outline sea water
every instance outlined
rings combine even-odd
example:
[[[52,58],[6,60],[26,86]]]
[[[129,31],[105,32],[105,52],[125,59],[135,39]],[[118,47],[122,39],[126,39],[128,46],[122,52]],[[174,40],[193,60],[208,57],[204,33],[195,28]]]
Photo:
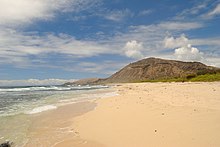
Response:
[[[77,102],[100,97],[111,96],[116,94],[115,92],[106,90],[109,87],[100,85],[96,86],[91,86],[36,86],[14,87],[0,87],[0,143],[4,142],[8,140],[14,142],[18,146],[22,146],[27,140],[27,134],[30,124],[31,124],[30,115],[38,114],[44,111],[48,111],[64,105]]]

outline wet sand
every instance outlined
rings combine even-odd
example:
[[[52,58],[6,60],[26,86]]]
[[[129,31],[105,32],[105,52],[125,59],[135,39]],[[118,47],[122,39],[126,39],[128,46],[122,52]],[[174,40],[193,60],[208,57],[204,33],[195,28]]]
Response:
[[[88,101],[89,102],[81,102],[64,106],[58,108],[58,109],[40,113],[38,114],[33,115],[31,119],[32,124],[30,126],[28,135],[28,141],[25,147],[50,147],[59,145],[61,142],[65,141],[67,145],[67,146],[71,146],[70,143],[73,144],[80,144],[84,141],[83,140],[78,138],[78,133],[74,128],[72,119],[76,117],[94,109],[96,105],[96,103]]]
[[[144,147],[148,146],[163,147],[195,147],[220,146],[220,82],[215,82],[211,83],[145,83],[121,84],[114,87],[120,95],[107,98],[99,99],[95,101],[76,104],[78,106],[69,105],[34,117],[36,120],[30,130],[30,142],[25,146],[38,146],[34,143],[37,139],[38,144],[41,138],[43,143],[46,147],[47,145],[58,147],[106,147]],[[55,135],[63,134],[60,138]]]

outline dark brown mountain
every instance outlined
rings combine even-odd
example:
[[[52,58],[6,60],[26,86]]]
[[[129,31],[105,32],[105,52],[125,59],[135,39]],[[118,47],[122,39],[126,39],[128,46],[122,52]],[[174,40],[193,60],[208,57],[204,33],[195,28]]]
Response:
[[[183,78],[187,78],[194,77],[198,75],[209,74],[213,74],[219,72],[220,72],[220,68],[209,66],[199,62],[187,62],[172,60],[168,60],[157,58],[146,58],[133,63],[131,63],[120,70],[111,76],[105,79],[97,79],[91,82],[89,81],[88,80],[87,84],[97,84],[114,83],[131,82],[135,82],[151,80],[162,80],[166,79]]]
[[[172,60],[168,60],[157,58],[146,58],[148,59],[143,59],[136,62],[130,64],[126,66],[108,78],[104,80],[105,83],[126,82],[133,82],[137,81],[154,80],[166,79],[179,78],[188,78],[186,77],[201,75],[211,73],[209,74],[215,73],[220,71],[220,69],[215,67],[208,66],[199,62],[187,62]]]

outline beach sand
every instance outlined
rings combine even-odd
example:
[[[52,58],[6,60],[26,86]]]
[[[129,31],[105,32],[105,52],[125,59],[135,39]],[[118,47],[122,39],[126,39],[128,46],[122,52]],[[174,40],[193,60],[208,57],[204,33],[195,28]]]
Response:
[[[216,147],[220,146],[220,82],[215,82],[211,83],[143,83],[119,84],[113,87],[117,90],[120,95],[88,102],[70,105],[35,116],[35,120],[33,126],[30,130],[30,139],[26,146],[37,146],[34,142],[42,142],[45,146],[64,147],[147,147]],[[62,137],[57,137],[54,128],[60,128],[67,129]],[[46,133],[47,138],[44,137]]]

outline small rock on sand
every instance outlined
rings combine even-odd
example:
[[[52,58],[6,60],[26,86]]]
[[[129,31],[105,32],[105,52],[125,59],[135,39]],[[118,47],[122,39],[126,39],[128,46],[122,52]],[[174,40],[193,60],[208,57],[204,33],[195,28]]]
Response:
[[[12,143],[12,142],[7,141],[7,142],[0,144],[0,147],[11,147]]]

